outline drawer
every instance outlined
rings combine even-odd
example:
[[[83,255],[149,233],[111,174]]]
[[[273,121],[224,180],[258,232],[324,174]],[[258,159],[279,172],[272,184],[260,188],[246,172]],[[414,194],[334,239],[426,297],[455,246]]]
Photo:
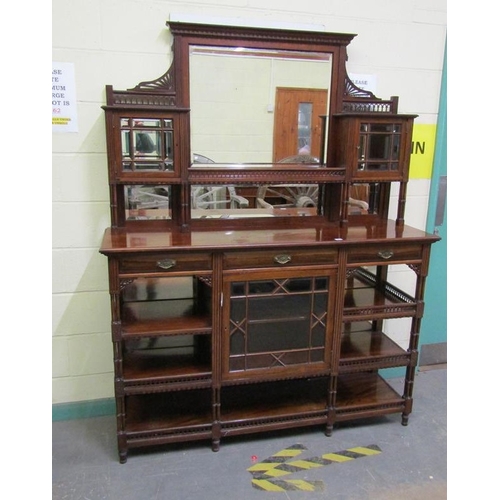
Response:
[[[389,263],[395,261],[420,260],[422,256],[422,245],[418,244],[406,245],[400,245],[388,243],[387,245],[365,246],[357,248],[354,248],[348,251],[348,263],[366,263],[370,262],[375,263]]]
[[[126,256],[121,256],[119,260],[119,270],[120,274],[155,273],[168,273],[211,270],[212,264],[211,253],[183,253],[169,252],[167,253],[160,253]]]
[[[226,252],[224,255],[224,268],[229,269],[271,267],[283,267],[313,265],[334,265],[338,263],[338,250],[332,248],[304,249],[296,249],[284,248],[286,249],[244,251]]]

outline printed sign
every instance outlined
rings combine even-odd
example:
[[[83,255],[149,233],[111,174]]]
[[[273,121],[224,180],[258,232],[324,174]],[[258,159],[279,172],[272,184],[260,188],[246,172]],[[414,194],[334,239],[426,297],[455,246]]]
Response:
[[[349,77],[353,84],[359,88],[376,94],[377,79],[375,75],[367,74],[350,74]]]
[[[412,143],[412,150],[410,160],[410,166],[409,175],[410,179],[431,179],[436,139],[437,124],[414,124],[413,128]]]
[[[52,75],[52,126],[53,132],[78,132],[76,93],[75,89],[74,66],[72,63],[61,63],[53,62]]]

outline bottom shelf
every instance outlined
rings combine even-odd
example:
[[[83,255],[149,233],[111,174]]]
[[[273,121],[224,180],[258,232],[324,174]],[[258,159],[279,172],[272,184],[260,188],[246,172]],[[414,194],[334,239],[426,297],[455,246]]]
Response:
[[[238,434],[301,426],[327,423],[327,411],[329,377],[319,377],[317,378],[269,382],[247,385],[223,387],[221,398],[221,422],[224,435]]]
[[[124,428],[117,433],[121,457],[125,456],[128,448],[157,445],[175,442],[198,440],[211,440],[213,449],[217,450],[222,437],[317,425],[324,425],[326,434],[330,433],[335,422],[401,412],[407,419],[409,411],[408,401],[375,371],[339,375],[337,379],[336,399],[330,409],[327,402],[334,397],[330,392],[330,376],[305,379],[266,382],[222,387],[220,391],[209,388],[125,396],[125,414],[118,420],[124,422]],[[213,419],[220,407],[220,420]],[[220,401],[211,399],[220,395]]]
[[[201,390],[196,390],[128,396],[126,400],[126,412],[124,432],[126,436],[128,446],[143,446],[175,441],[185,441],[195,439],[211,438],[212,428],[212,417],[211,390]]]
[[[337,393],[335,407],[336,421],[347,421],[345,420],[402,412],[405,408],[405,399],[385,380],[375,371],[340,375],[337,384]]]

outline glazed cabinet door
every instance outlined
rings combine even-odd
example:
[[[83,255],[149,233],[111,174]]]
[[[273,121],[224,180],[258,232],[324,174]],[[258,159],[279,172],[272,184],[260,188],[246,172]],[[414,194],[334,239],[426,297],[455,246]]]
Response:
[[[337,272],[333,267],[319,270],[261,270],[250,273],[240,272],[226,272],[224,278],[223,303],[222,380],[239,380],[243,379],[260,380],[285,377],[292,375],[296,377],[330,372],[332,365],[332,337],[334,321],[333,312]]]
[[[414,115],[382,114],[375,115],[351,114],[335,115],[334,120],[334,126],[337,133],[337,141],[336,160],[340,166],[346,167],[348,177],[352,180],[367,182],[388,181],[406,181],[408,177],[409,162],[411,151],[411,143]]]
[[[180,148],[181,138],[186,128],[186,114],[177,112],[135,111],[114,110],[112,113],[108,111],[107,119],[112,133],[108,138],[108,146],[110,150],[111,172],[115,180],[119,182],[127,181],[151,181],[164,182],[180,178],[181,154]]]

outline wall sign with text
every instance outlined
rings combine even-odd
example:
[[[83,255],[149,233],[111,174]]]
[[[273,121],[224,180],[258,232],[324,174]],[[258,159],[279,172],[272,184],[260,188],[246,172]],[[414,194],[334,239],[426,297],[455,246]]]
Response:
[[[64,63],[52,62],[52,126],[53,132],[78,132],[77,113],[74,67],[74,63]]]
[[[437,124],[420,124],[416,123],[413,127],[412,144],[412,150],[410,159],[409,174],[410,179],[430,179],[432,174],[436,138]]]

